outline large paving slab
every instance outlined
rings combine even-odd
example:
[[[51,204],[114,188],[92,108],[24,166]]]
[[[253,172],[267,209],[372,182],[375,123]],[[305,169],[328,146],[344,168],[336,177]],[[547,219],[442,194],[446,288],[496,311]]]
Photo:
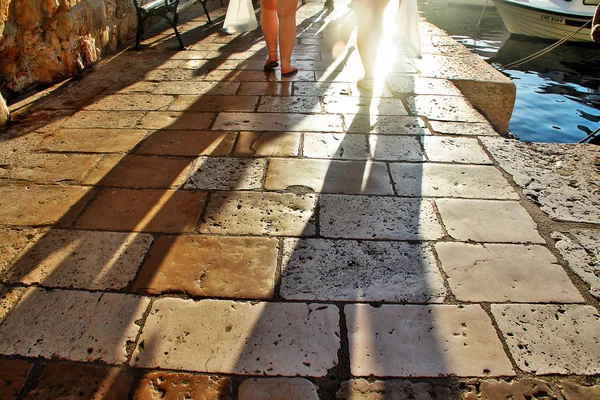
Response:
[[[528,213],[518,202],[510,201],[482,200],[448,199],[437,199],[436,203],[443,222],[450,235],[454,238],[461,241],[523,243],[545,243],[543,239],[538,233],[536,224]]]
[[[335,134],[337,133],[326,134],[320,133],[304,133],[303,152],[304,157],[311,158],[328,158],[352,160],[368,160],[369,156],[367,137],[364,135]]]
[[[471,122],[487,122],[484,116],[477,111],[468,101],[467,99],[461,96],[425,95],[418,95],[408,99],[409,108],[414,115],[424,116],[432,120]]]
[[[476,385],[468,385],[469,391],[464,394],[464,400],[491,399],[533,399],[537,398],[558,399],[558,390],[548,382],[540,379],[532,378],[524,378],[507,381],[503,380],[494,380],[488,379],[481,381]]]
[[[421,240],[435,240],[443,237],[443,231],[434,209],[433,202],[429,200],[414,199],[380,196],[346,195],[322,195],[319,199],[320,209],[319,213],[320,225],[320,234],[325,237],[334,238],[361,239]]]
[[[164,371],[152,371],[144,374],[136,388],[135,392],[133,396],[133,400],[164,400],[189,399],[229,399],[233,391],[231,379],[226,377],[209,376],[197,374],[168,372]]]
[[[234,131],[259,131],[320,132],[343,132],[342,117],[337,115],[313,114],[264,113],[222,113],[218,115],[212,129]]]
[[[73,183],[80,183],[92,168],[97,164],[100,159],[101,155],[81,154],[31,154],[24,157],[19,157],[15,159],[6,159],[2,160],[3,164],[0,168],[0,178],[15,181],[21,181],[34,182],[40,184]]]
[[[143,111],[110,111],[88,110],[83,110],[76,113],[62,124],[62,128],[89,128],[128,129],[135,128],[137,124],[141,121],[145,114]]]
[[[59,362],[46,364],[41,371],[37,384],[24,398],[28,400],[41,399],[71,399],[78,398],[116,400],[126,398],[134,381],[134,377],[132,371],[125,368],[86,364],[86,365]]]
[[[199,157],[196,161],[194,167],[186,181],[184,187],[186,189],[223,190],[242,190],[261,189],[268,162],[264,159],[221,157]]]
[[[223,237],[190,235],[188,236],[165,236],[158,238],[137,277],[131,289],[141,293],[157,294],[166,293],[185,293],[192,296],[255,299],[268,299],[273,296],[278,253],[276,238],[242,237]]]
[[[314,194],[299,195],[288,193],[240,192],[218,192],[211,195],[203,220],[198,229],[200,233],[236,235],[243,235],[247,234],[256,235],[291,236],[309,236],[314,235],[315,231],[314,211],[316,206],[317,198]]]
[[[588,375],[599,374],[600,366],[598,362],[600,358],[600,316],[595,308],[587,305],[562,305],[509,304],[505,305],[492,305],[492,312],[501,332],[518,367],[527,372],[538,374],[577,374]]]
[[[128,155],[108,155],[102,159],[95,170],[90,173],[85,180],[83,184],[113,187],[134,188],[171,188],[180,186],[186,178],[193,165],[193,159],[170,158],[158,156]]]
[[[518,195],[513,189],[498,169],[492,166],[473,165],[439,164],[428,163],[424,164],[394,163],[389,165],[392,177],[396,185],[398,194],[406,196],[449,197],[492,199],[518,199]]]
[[[140,234],[67,230],[50,230],[38,240],[28,246],[10,268],[2,274],[2,279],[15,283],[38,284],[49,287],[77,288],[95,290],[116,290],[125,288],[135,276],[153,239],[149,234]]]
[[[144,130],[132,129],[68,129],[64,128],[45,136],[39,146],[42,151],[65,152],[104,153],[116,153],[129,151],[139,143],[148,132]]]
[[[23,249],[30,243],[36,241],[41,232],[40,230],[28,228],[23,229],[5,228],[0,228],[0,273],[4,272],[6,269]]]
[[[186,130],[203,130],[208,129],[210,125],[214,120],[215,114],[211,113],[196,113],[188,112],[166,111],[149,111],[140,121],[137,127],[144,129]]]
[[[468,302],[539,302],[561,303],[583,302],[584,300],[554,256],[545,247],[504,244],[475,244],[446,242],[436,244],[435,248],[445,272],[448,276],[448,282],[456,300]]]
[[[133,111],[140,110],[144,111],[153,110],[165,110],[173,102],[174,98],[173,96],[150,94],[143,94],[117,94],[103,97],[100,99],[86,106],[85,109],[94,110],[120,110]]]
[[[146,232],[179,233],[193,231],[197,225],[200,214],[206,198],[206,194],[202,192],[177,190],[146,189],[142,190],[122,189],[114,188],[101,191],[77,221],[76,226],[81,229]]]
[[[324,96],[323,101],[325,112],[336,114],[359,114],[382,115],[409,115],[401,99],[395,98],[380,98],[345,96]]]
[[[16,399],[21,391],[32,368],[32,365],[26,361],[13,359],[0,359],[0,398],[5,399]]]
[[[467,376],[498,376],[515,375],[512,367],[489,317],[479,305],[456,306],[446,305],[423,306],[417,305],[384,305],[376,307],[365,304],[354,304],[344,306],[350,351],[350,367],[353,376],[400,377],[436,377],[442,375]]]
[[[284,299],[297,300],[343,301],[356,301],[434,303],[443,302],[446,294],[444,283],[431,249],[424,245],[399,242],[308,239],[285,239],[283,249],[281,295]]]
[[[397,136],[387,135],[369,135],[369,149],[371,157],[376,160],[417,162],[425,161],[424,153],[422,148],[422,144],[418,135],[401,135]]]
[[[432,384],[424,382],[414,382],[406,380],[380,380],[355,379],[348,381],[341,382],[340,388],[336,394],[336,399],[341,400],[382,400],[387,399],[396,400],[415,399],[422,400],[449,399],[458,398],[453,393],[451,389],[445,386]]]
[[[204,155],[217,156],[223,156],[227,155],[231,152],[235,142],[236,137],[236,133],[215,131],[187,130],[159,130],[151,133],[140,145],[136,150],[136,154],[148,154],[174,156],[200,156]]]
[[[438,162],[466,163],[473,164],[491,164],[492,162],[479,143],[477,139],[473,138],[459,137],[429,136],[424,136],[423,141],[425,152],[429,161]]]
[[[553,237],[556,242],[556,247],[567,262],[570,268],[582,279],[589,285],[590,293],[600,300],[600,231],[588,230],[575,230],[563,233],[554,232]]]
[[[401,135],[426,135],[431,133],[426,127],[424,122],[421,118],[413,116],[386,116],[355,114],[344,114],[344,124],[348,127],[347,132],[364,134],[371,133]]]
[[[301,133],[293,132],[240,132],[233,154],[236,156],[255,157],[293,157],[298,156],[301,142]]]
[[[178,96],[169,107],[169,110],[176,111],[201,112],[223,112],[221,111],[233,112],[254,111],[259,99],[257,96],[235,96],[213,95],[204,95],[200,96]]]
[[[503,169],[513,176],[514,181],[522,188],[525,195],[547,213],[551,218],[559,221],[582,222],[600,224],[600,177],[597,170],[598,160],[598,154],[596,146],[585,146],[570,144],[559,144],[525,143],[514,140],[495,138],[481,138],[483,143],[493,157]]]
[[[135,322],[141,318],[150,302],[147,298],[113,293],[93,293],[81,291],[61,290],[48,291],[32,287],[25,295],[0,327],[0,353],[6,355],[15,355],[31,357],[60,358],[75,361],[91,361],[96,360],[111,364],[120,364],[125,362],[127,357],[126,344],[134,341],[139,329]]]
[[[146,321],[138,346],[133,354],[132,365],[140,367],[197,371],[211,373],[233,373],[245,375],[323,376],[338,363],[337,352],[340,345],[339,332],[339,309],[333,305],[277,303],[245,303],[220,300],[203,300],[199,301],[165,298],[153,302],[152,310]]]
[[[335,193],[389,195],[394,193],[386,165],[381,163],[366,161],[316,160],[298,159],[270,159],[265,182],[265,189],[276,191],[284,190],[296,186],[302,186],[307,187],[318,193]]]
[[[69,186],[45,186],[34,185],[30,186],[0,186],[0,225],[22,225],[37,226],[54,224],[58,222],[69,224],[75,216],[85,205],[84,200],[90,191],[89,187]]]
[[[238,400],[280,399],[293,400],[318,400],[319,398],[317,391],[317,387],[312,383],[306,379],[300,378],[251,378],[243,381],[238,391]]]

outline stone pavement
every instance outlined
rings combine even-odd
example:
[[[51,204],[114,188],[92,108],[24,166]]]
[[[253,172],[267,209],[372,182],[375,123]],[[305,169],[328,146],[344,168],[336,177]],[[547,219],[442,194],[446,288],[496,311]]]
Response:
[[[142,51],[128,50],[98,64],[94,70],[12,110],[17,120],[0,139],[0,398],[171,399],[189,398],[288,399],[600,399],[600,219],[597,148],[590,146],[527,145],[500,137],[450,80],[436,74],[433,64],[455,44],[423,21],[425,57],[418,61],[386,53],[391,71],[373,93],[359,91],[355,84],[362,70],[352,39],[353,15],[341,1],[333,14],[326,15],[320,2],[310,2],[299,9],[298,44],[293,56],[300,72],[290,79],[261,69],[267,54],[259,31],[229,37],[208,24],[199,7],[187,11],[182,29],[188,51],[175,51],[177,44],[168,28],[145,41]],[[226,10],[214,3],[212,15],[220,23]]]

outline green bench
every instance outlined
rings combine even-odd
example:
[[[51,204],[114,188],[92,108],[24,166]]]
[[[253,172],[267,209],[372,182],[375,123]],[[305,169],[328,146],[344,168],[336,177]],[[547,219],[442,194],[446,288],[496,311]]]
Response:
[[[136,37],[136,49],[140,49],[140,44],[144,31],[144,24],[148,18],[155,17],[162,17],[172,26],[180,46],[180,49],[185,49],[183,42],[177,28],[180,12],[198,2],[202,4],[203,8],[208,20],[208,23],[212,23],[209,13],[206,6],[207,0],[152,0],[148,1],[144,0],[133,0],[136,9],[138,22]]]

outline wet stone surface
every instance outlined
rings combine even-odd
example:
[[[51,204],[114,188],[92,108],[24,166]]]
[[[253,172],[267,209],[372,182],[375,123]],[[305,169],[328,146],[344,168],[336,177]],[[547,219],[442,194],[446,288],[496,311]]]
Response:
[[[427,246],[396,242],[342,241],[315,239],[285,239],[283,253],[281,295],[284,299],[301,300],[411,302],[443,302],[446,291],[432,252]]]

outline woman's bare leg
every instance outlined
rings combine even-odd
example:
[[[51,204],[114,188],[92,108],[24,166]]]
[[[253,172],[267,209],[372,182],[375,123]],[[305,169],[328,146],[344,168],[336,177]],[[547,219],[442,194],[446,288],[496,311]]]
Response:
[[[260,0],[261,8],[261,26],[269,54],[266,63],[267,64],[277,61],[278,59],[277,53],[279,25],[277,15],[277,0]]]
[[[390,0],[356,0],[354,8],[357,21],[357,44],[358,50],[363,66],[365,72],[364,79],[372,80],[374,67],[376,59],[378,47],[380,42],[383,30],[383,13],[389,1]]]
[[[277,0],[277,13],[279,21],[279,42],[281,61],[281,72],[285,74],[293,71],[295,67],[291,65],[291,57],[296,40],[296,18],[297,0]]]

